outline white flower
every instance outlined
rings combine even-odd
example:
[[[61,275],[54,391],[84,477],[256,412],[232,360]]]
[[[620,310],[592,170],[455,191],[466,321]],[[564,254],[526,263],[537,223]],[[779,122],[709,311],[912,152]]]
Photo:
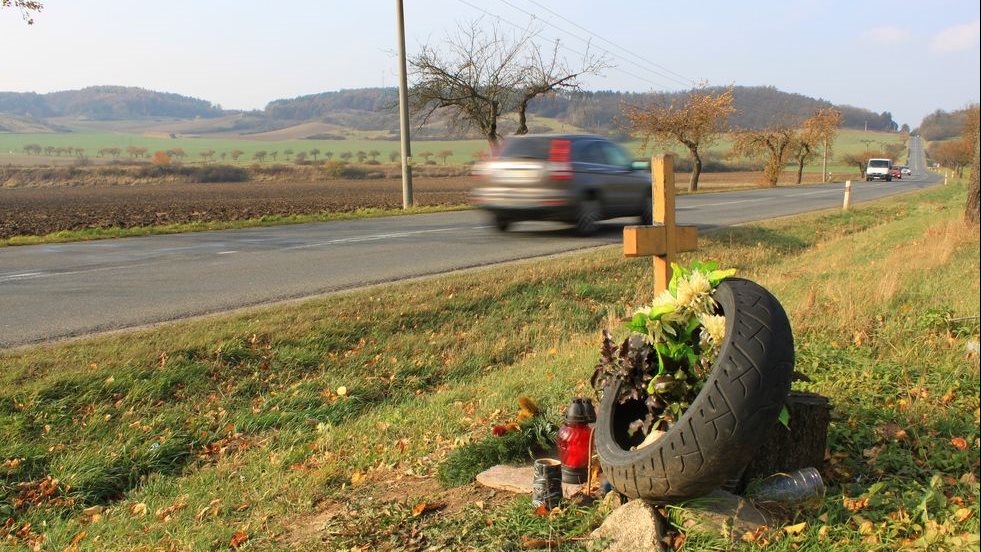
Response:
[[[695,313],[699,313],[708,314],[714,311],[715,303],[711,296],[712,290],[712,284],[702,272],[696,270],[691,272],[689,276],[679,279],[676,290],[677,294],[677,306]]]
[[[652,303],[651,308],[656,308],[670,305],[675,306],[677,305],[676,298],[672,295],[670,291],[665,289],[656,297]],[[648,313],[650,310],[648,308]]]
[[[702,338],[717,347],[721,345],[725,337],[726,331],[726,320],[724,316],[720,315],[708,315],[702,314],[697,317],[702,326]]]

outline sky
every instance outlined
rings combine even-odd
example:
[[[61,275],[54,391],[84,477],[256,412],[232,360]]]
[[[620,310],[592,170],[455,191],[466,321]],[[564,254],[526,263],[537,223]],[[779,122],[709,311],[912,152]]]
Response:
[[[438,45],[458,24],[480,18],[483,26],[499,25],[507,31],[532,28],[544,45],[559,42],[562,55],[575,63],[585,50],[606,55],[616,66],[586,80],[585,88],[639,91],[686,89],[695,81],[716,85],[772,85],[779,89],[893,114],[895,121],[917,127],[923,116],[939,108],[952,111],[981,98],[979,6],[977,0],[937,0],[929,2],[863,0],[713,1],[666,2],[649,0],[405,0],[406,44],[410,56],[424,44]],[[45,9],[29,27],[14,9],[0,10],[0,91],[46,92],[105,84],[136,86],[202,98],[228,109],[263,108],[271,100],[345,88],[396,85],[397,78],[395,0],[294,0],[286,2],[239,0],[172,0],[165,2],[122,0],[44,0]]]

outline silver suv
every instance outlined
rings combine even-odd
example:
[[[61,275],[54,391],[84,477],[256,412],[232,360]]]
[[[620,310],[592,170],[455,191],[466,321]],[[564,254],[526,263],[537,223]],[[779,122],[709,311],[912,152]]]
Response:
[[[470,193],[471,202],[490,213],[497,228],[505,232],[513,222],[525,220],[554,220],[574,224],[580,233],[586,235],[596,232],[600,220],[625,216],[640,216],[644,224],[651,224],[651,181],[648,163],[634,163],[622,147],[603,137],[587,135],[526,135],[508,138],[496,158],[474,167],[474,175],[482,179],[483,185]]]

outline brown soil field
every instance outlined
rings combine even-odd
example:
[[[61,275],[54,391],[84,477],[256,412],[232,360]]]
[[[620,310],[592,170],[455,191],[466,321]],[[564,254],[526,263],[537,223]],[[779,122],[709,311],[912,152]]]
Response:
[[[0,189],[0,239],[20,235],[42,235],[63,230],[77,230],[89,228],[132,227],[204,221],[224,221],[256,218],[268,215],[285,215],[353,211],[364,208],[400,208],[402,204],[400,179],[376,179],[372,180],[336,180],[324,182],[292,183],[247,182],[239,183],[168,183],[132,186],[62,186]],[[475,182],[470,177],[414,178],[414,200],[418,206],[456,205],[466,203],[466,194]]]

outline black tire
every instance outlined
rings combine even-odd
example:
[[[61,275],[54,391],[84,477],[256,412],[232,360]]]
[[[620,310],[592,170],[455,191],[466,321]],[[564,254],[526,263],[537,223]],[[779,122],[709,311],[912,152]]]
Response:
[[[653,225],[653,209],[652,200],[650,196],[646,196],[644,199],[644,206],[641,215],[641,224],[647,226]]]
[[[886,182],[891,182],[892,180],[891,175],[890,177],[886,177]]]
[[[492,217],[492,221],[496,229],[501,232],[506,232],[511,226],[514,222],[512,219],[500,213],[495,213]]]
[[[576,230],[580,235],[587,236],[595,234],[599,228],[599,222],[602,217],[601,203],[595,199],[584,199],[580,204],[577,215],[576,222]]]
[[[784,309],[766,289],[749,280],[730,278],[721,283],[715,296],[726,318],[727,336],[705,386],[679,421],[655,443],[636,451],[630,451],[631,440],[626,431],[628,424],[638,417],[637,405],[618,405],[615,399],[620,383],[614,383],[604,391],[598,414],[595,432],[595,443],[603,471],[615,489],[630,497],[666,501],[703,496],[740,474],[767,437],[788,397],[794,364],[794,350],[792,332]]]

